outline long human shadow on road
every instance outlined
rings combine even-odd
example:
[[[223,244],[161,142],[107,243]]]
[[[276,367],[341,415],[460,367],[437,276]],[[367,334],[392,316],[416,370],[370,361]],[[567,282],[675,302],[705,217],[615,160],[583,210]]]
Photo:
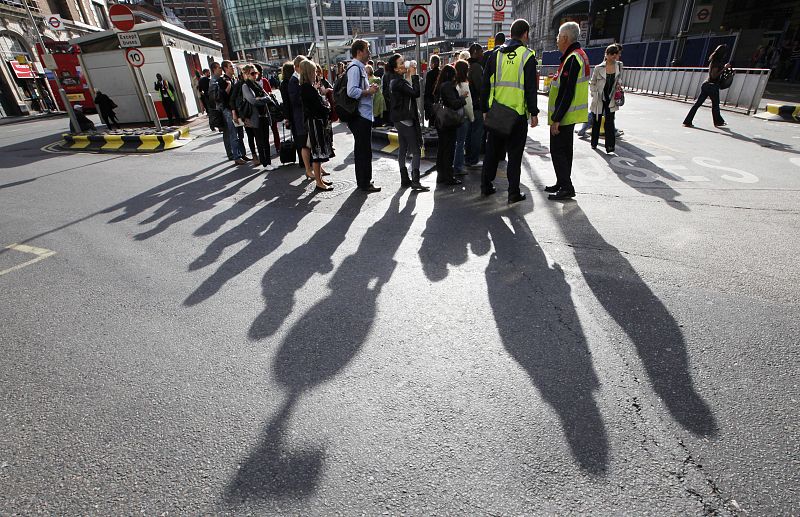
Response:
[[[631,339],[643,363],[654,390],[663,401],[671,414],[684,428],[697,435],[711,436],[717,433],[717,424],[711,410],[695,388],[691,377],[685,339],[678,324],[668,310],[618,249],[606,242],[577,204],[570,204],[556,217],[564,235],[574,251],[575,258],[588,286],[607,312]]]
[[[183,301],[186,306],[194,306],[206,300],[217,293],[225,284],[277,249],[287,236],[297,229],[301,220],[310,213],[316,201],[313,194],[308,194],[303,190],[285,189],[285,180],[279,175],[268,175],[261,189],[248,195],[201,226],[195,233],[206,233],[221,226],[224,221],[235,219],[259,203],[266,202],[266,204],[251,214],[243,221],[223,233],[207,246],[206,250],[189,265],[189,270],[194,271],[206,267],[219,259],[227,248],[242,242],[247,243],[243,248],[226,260]]]
[[[343,242],[357,214],[368,198],[360,192],[354,191],[345,201],[329,222],[322,227],[305,243],[279,258],[264,275],[262,282],[262,292],[265,299],[265,308],[252,324],[248,334],[251,339],[260,339],[273,335],[291,313],[294,307],[296,292],[306,284],[316,273],[325,274],[333,269],[332,256]]]
[[[618,156],[608,155],[598,149],[594,151],[608,164],[612,171],[622,182],[643,194],[659,198],[663,200],[671,207],[681,211],[690,211],[689,207],[677,199],[681,194],[663,180],[666,178],[673,178],[673,175],[646,158],[651,155],[627,141],[619,141],[617,145]]]
[[[260,442],[243,463],[224,491],[226,500],[234,506],[247,499],[313,494],[319,484],[324,468],[324,451],[305,446],[302,453],[294,452],[284,443],[288,419],[303,393],[337,376],[360,351],[369,334],[376,316],[378,298],[384,285],[390,280],[397,265],[394,256],[414,219],[415,196],[411,195],[400,210],[400,199],[403,193],[397,193],[391,201],[389,209],[364,235],[356,252],[345,258],[328,283],[331,293],[306,311],[289,331],[273,358],[272,377],[288,392],[287,399],[265,429]],[[330,324],[332,314],[336,315],[336,325]],[[285,293],[288,289],[278,288],[276,293]]]
[[[486,287],[495,323],[504,348],[526,372],[544,400],[557,413],[572,454],[580,468],[593,475],[604,475],[608,461],[608,440],[603,420],[593,394],[599,387],[585,336],[581,327],[564,274],[557,265],[551,267],[522,214],[530,205],[530,200],[507,209],[494,200],[478,201],[437,194],[433,213],[428,220],[420,253],[426,275],[433,281],[442,280],[447,274],[447,264],[465,263],[465,248],[469,244],[473,252],[479,254],[489,249],[487,238],[495,248],[485,272]],[[480,319],[481,324],[492,325],[492,318]],[[435,265],[425,265],[425,261],[433,261]]]
[[[108,223],[117,223],[134,217],[161,203],[167,202],[175,196],[179,196],[188,203],[190,198],[195,199],[202,198],[226,185],[214,179],[223,174],[229,168],[217,163],[203,168],[192,173],[172,178],[150,189],[120,203],[114,205],[103,210],[98,213],[105,214],[122,211],[122,213],[111,219]],[[186,192],[195,192],[190,197]],[[236,174],[235,171],[229,174]]]

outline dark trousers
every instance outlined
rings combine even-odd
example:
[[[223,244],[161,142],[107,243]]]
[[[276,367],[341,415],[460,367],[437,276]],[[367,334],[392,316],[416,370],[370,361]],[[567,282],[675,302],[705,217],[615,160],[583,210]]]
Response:
[[[488,135],[482,173],[481,188],[484,193],[490,191],[496,175],[498,164],[507,153],[508,162],[506,172],[509,186],[508,191],[509,196],[520,194],[521,163],[527,137],[527,119],[523,117],[517,117],[510,135],[506,137],[501,136],[487,129]]]
[[[236,136],[238,148],[240,151],[242,158],[246,158],[246,154],[244,142],[244,126],[235,126]]]
[[[180,119],[176,105],[171,98],[167,97],[162,99],[162,104],[164,108],[169,124],[172,125],[174,121],[179,121]]]
[[[278,128],[278,122],[274,119],[271,124],[271,127],[274,139],[275,147],[277,152],[281,151],[280,150],[281,145],[281,139]]]
[[[605,147],[608,152],[615,150],[615,113],[604,107],[605,117],[602,115],[593,114],[591,138],[591,144],[592,148],[596,147],[599,141],[600,132],[600,128],[605,118],[605,123],[604,127],[605,133]]]
[[[256,148],[256,129],[251,127],[245,126],[245,131],[247,135],[249,148],[253,157],[257,157],[258,155]]]
[[[355,171],[357,184],[359,188],[364,188],[369,187],[372,181],[372,153],[371,142],[372,122],[357,114],[352,121],[348,123],[348,127],[353,135],[354,139]]]
[[[265,166],[271,164],[269,136],[270,128],[270,122],[268,118],[264,117],[259,117],[259,127],[254,129],[254,134],[257,151],[257,155],[254,151],[254,156],[257,156],[262,166]]]
[[[712,103],[712,113],[713,123],[716,125],[720,125],[725,123],[720,113],[719,88],[716,84],[706,82],[701,85],[701,92],[697,99],[684,120],[684,124],[692,124],[695,115],[700,106],[704,103],[707,98],[710,98]]]
[[[556,185],[561,189],[570,190],[574,190],[571,180],[571,175],[573,158],[574,124],[561,125],[559,129],[559,134],[555,135],[551,133],[550,142],[551,157],[556,176]]]
[[[454,158],[458,127],[443,129],[437,129],[438,138],[437,149],[436,167],[437,173],[437,183],[445,182],[454,179],[453,160]]]

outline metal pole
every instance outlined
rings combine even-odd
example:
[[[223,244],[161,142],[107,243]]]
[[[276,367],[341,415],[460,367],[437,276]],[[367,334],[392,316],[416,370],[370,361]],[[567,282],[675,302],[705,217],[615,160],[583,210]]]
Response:
[[[421,38],[418,33],[416,36],[416,53],[417,69],[417,73],[421,73],[421,67],[422,63],[421,56]],[[421,94],[417,102],[417,110],[421,113],[420,118],[420,123],[422,127],[424,127],[425,117],[424,109],[420,109],[420,101],[424,97]],[[421,84],[424,89],[424,85],[421,80]]]
[[[694,0],[687,0],[685,6],[683,18],[681,21],[680,29],[677,37],[675,54],[671,63],[673,67],[679,66],[682,62],[685,43],[688,32],[691,19],[691,15],[694,7]]]
[[[54,70],[54,75],[55,81],[57,85],[58,91],[66,110],[74,130],[80,133],[80,125],[71,104],[70,103],[66,93],[62,86],[58,73],[58,70]],[[42,53],[49,54],[48,50],[44,43],[43,39],[28,4],[27,0],[22,0],[27,12],[42,49]]]
[[[324,16],[324,1],[319,0],[320,16],[322,25],[323,33],[324,44],[325,54],[325,61],[326,69],[330,70],[330,58],[328,42],[326,24]]]
[[[155,103],[151,93],[149,91],[146,86],[146,82],[143,76],[141,69],[137,67],[138,77],[138,81],[144,93],[147,110],[152,116],[155,127],[158,132],[162,131],[162,128]],[[152,112],[150,112],[150,108],[152,108]]]

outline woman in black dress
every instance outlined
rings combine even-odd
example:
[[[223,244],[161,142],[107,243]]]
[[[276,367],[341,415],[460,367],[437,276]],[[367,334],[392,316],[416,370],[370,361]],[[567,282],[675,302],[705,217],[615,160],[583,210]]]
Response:
[[[437,184],[458,185],[463,182],[454,177],[453,164],[458,126],[446,128],[442,128],[437,126],[438,142],[436,163],[437,171]],[[454,66],[449,64],[442,68],[433,93],[436,101],[441,101],[445,107],[463,113],[463,109],[466,104],[465,97],[470,93],[467,91],[460,95],[457,90],[455,81],[456,75]]]
[[[307,174],[307,178],[315,180],[317,189],[325,191],[333,189],[331,183],[323,180],[321,164],[328,161],[333,155],[332,142],[332,132],[329,118],[330,114],[330,107],[317,88],[316,73],[316,64],[308,59],[299,63],[300,85],[300,94],[303,106],[305,129],[308,136],[305,144],[310,150],[313,177]]]

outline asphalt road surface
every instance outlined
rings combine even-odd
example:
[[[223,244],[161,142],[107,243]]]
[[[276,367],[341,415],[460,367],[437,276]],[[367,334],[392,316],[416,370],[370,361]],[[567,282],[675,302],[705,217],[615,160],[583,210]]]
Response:
[[[491,199],[479,197],[479,172],[471,172],[463,186],[440,188],[418,194],[400,189],[396,161],[376,154],[373,175],[382,192],[368,196],[355,190],[351,139],[343,127],[336,129],[336,157],[327,166],[336,190],[321,195],[294,165],[268,173],[226,162],[220,136],[201,129],[196,139],[179,150],[149,155],[71,154],[51,150],[66,120],[53,119],[0,127],[0,471],[0,515],[475,514],[800,515],[800,471],[798,391],[800,176],[800,126],[726,113],[729,128],[714,129],[707,107],[698,112],[695,130],[680,126],[689,105],[631,94],[616,120],[625,133],[614,157],[590,149],[588,140],[575,140],[575,201],[551,203],[540,189],[553,181],[546,125],[531,130],[522,170],[527,201],[507,207],[504,179]]]

